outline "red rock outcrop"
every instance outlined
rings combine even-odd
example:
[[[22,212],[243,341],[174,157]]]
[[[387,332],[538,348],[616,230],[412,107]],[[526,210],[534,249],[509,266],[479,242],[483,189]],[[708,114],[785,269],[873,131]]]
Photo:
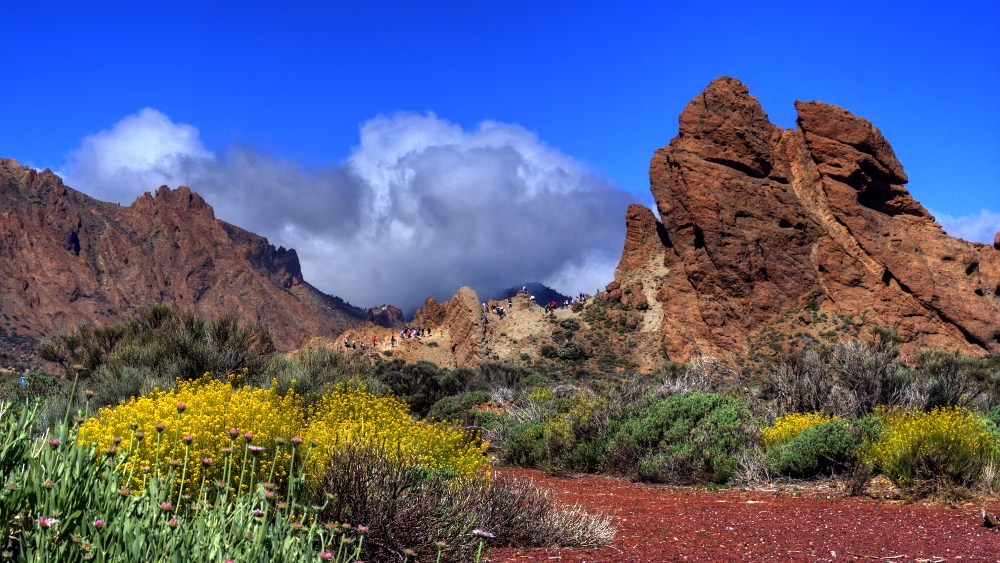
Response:
[[[47,170],[40,173],[10,160],[0,161],[0,337],[35,339],[67,329],[79,321],[118,322],[148,305],[160,303],[208,317],[231,314],[244,323],[259,323],[271,329],[278,347],[290,350],[308,336],[332,335],[370,320],[389,327],[402,324],[402,313],[394,307],[362,310],[321,292],[303,280],[296,251],[272,246],[265,238],[216,219],[212,208],[197,194],[184,186],[174,190],[162,186],[153,194],[147,193],[127,207],[101,202],[65,186],[59,177]]]
[[[820,102],[796,102],[798,128],[784,131],[771,123],[757,101],[740,81],[724,76],[714,81],[681,113],[678,136],[653,156],[650,168],[651,188],[662,223],[639,205],[628,209],[626,245],[608,297],[624,301],[635,287],[654,297],[646,314],[660,317],[644,324],[662,333],[662,345],[671,359],[688,359],[697,351],[723,355],[744,351],[751,336],[786,310],[815,302],[827,311],[862,321],[866,325],[895,327],[912,347],[956,348],[971,353],[1000,352],[1000,252],[994,247],[962,241],[947,235],[903,186],[908,180],[889,143],[871,123],[843,109]],[[659,273],[656,277],[641,273],[651,268]]]
[[[461,287],[451,299],[440,303],[431,298],[415,313],[413,325],[423,327],[432,327],[438,331],[446,330],[450,338],[450,353],[456,365],[465,366],[477,365],[487,357],[488,351],[486,340],[486,319],[476,292],[468,287]]]

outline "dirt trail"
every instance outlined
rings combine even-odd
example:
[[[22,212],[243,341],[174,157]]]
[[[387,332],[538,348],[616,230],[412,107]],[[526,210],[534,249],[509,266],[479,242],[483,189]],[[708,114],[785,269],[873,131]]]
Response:
[[[978,505],[966,505],[955,508],[939,505],[907,504],[902,502],[845,497],[832,488],[826,494],[821,488],[794,496],[786,492],[742,491],[734,488],[715,492],[634,483],[610,477],[589,476],[572,479],[548,477],[537,471],[503,468],[503,472],[534,479],[539,486],[552,489],[559,500],[614,514],[619,533],[611,545],[595,549],[497,549],[491,554],[494,562],[546,561],[553,562],[760,561],[928,561],[1000,561],[1000,530],[982,528]],[[994,499],[986,506],[995,513],[1000,507],[1000,500]]]

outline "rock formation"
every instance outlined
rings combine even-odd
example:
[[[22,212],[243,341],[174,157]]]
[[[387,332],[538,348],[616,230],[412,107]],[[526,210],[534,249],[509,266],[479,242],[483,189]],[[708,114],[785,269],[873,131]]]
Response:
[[[430,297],[423,307],[419,309],[414,318],[414,325],[424,327],[447,327],[450,340],[450,353],[456,365],[476,365],[486,358],[486,318],[482,311],[478,296],[471,288],[463,287],[448,301],[438,303]]]
[[[59,177],[47,170],[39,173],[12,160],[0,161],[0,338],[11,341],[52,335],[80,321],[111,323],[120,321],[147,305],[162,303],[207,317],[231,314],[244,323],[259,323],[271,329],[278,347],[289,350],[307,336],[334,334],[367,321],[387,326],[401,325],[403,316],[397,308],[361,309],[321,292],[303,280],[295,250],[274,247],[264,238],[215,218],[212,208],[197,194],[185,187],[172,190],[163,185],[153,194],[147,193],[127,207],[101,202],[65,186]]]
[[[644,330],[656,332],[668,357],[685,361],[698,351],[722,355],[744,351],[752,335],[790,309],[810,305],[867,326],[895,327],[911,347],[936,347],[979,353],[1000,353],[1000,239],[992,247],[949,237],[903,186],[908,180],[889,143],[870,122],[836,106],[818,102],[796,102],[798,128],[786,131],[772,124],[757,101],[740,81],[726,76],[713,81],[680,115],[678,135],[651,159],[650,184],[661,222],[648,209],[634,204],[628,211],[626,243],[618,269],[605,297],[645,311]]]

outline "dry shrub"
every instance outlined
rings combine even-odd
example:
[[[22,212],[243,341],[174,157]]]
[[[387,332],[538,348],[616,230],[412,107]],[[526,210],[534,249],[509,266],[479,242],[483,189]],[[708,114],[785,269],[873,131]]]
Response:
[[[601,545],[611,540],[616,534],[610,516],[590,513],[577,505],[562,505],[553,500],[550,490],[535,488],[533,481],[522,481],[509,476],[500,475],[493,480],[478,509],[479,527],[494,534],[493,545],[516,547],[589,547]]]
[[[436,561],[439,548],[435,542],[442,541],[447,545],[441,549],[441,561],[472,561],[482,540],[489,546],[543,547],[599,545],[614,536],[609,517],[593,516],[576,506],[566,507],[558,505],[547,492],[534,489],[533,485],[502,476],[492,477],[484,472],[473,478],[463,478],[441,472],[426,471],[414,463],[389,461],[399,457],[377,445],[365,447],[344,447],[333,453],[324,482],[324,491],[330,498],[321,519],[368,526],[369,530],[363,545],[363,559],[374,561],[402,561],[404,549],[414,550],[417,561]],[[472,533],[477,528],[493,534],[494,538],[485,539]]]

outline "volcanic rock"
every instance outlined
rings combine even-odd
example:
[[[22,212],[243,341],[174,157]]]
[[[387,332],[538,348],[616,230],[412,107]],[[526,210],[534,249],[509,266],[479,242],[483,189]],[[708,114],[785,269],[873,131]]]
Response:
[[[456,365],[465,366],[476,365],[485,359],[488,352],[486,344],[486,319],[477,295],[470,287],[461,287],[449,301],[439,303],[431,297],[415,314],[413,325],[423,327],[433,327],[439,331],[446,330],[450,339],[450,353]]]
[[[215,218],[212,208],[198,195],[185,186],[172,190],[165,186],[141,196],[129,207],[98,201],[64,185],[61,179],[50,171],[37,172],[12,160],[0,160],[0,337],[36,339],[68,329],[81,320],[108,324],[121,321],[147,306],[158,303],[210,318],[228,313],[244,324],[259,323],[271,330],[280,349],[292,349],[308,336],[331,335],[370,320],[386,326],[401,326],[403,316],[397,308],[359,309],[304,282],[295,250],[272,246],[266,239]]]
[[[680,116],[678,136],[654,154],[650,168],[651,189],[661,221],[649,210],[633,204],[626,215],[626,243],[614,280],[603,297],[639,308],[631,296],[636,290],[650,298],[643,330],[657,332],[665,352],[672,359],[687,360],[697,352],[724,355],[745,352],[750,337],[789,310],[816,303],[824,313],[864,319],[865,325],[897,328],[909,348],[936,347],[981,354],[1000,352],[1000,234],[994,247],[962,241],[947,235],[903,185],[909,180],[888,142],[873,124],[838,107],[820,102],[796,102],[798,117],[796,130],[783,130],[772,124],[756,99],[740,81],[724,76],[711,82],[704,92],[691,101]]]

